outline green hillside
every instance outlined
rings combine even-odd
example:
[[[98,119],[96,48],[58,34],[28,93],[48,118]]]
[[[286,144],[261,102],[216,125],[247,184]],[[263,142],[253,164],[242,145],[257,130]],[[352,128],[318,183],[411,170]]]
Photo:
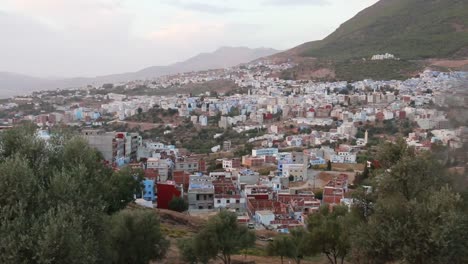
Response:
[[[336,61],[361,58],[368,58],[375,54],[391,53],[404,60],[435,58],[446,58],[455,57],[461,54],[466,55],[468,51],[468,0],[382,0],[374,5],[362,11],[353,18],[341,25],[337,30],[322,41],[315,41],[302,45],[302,56],[331,59]]]

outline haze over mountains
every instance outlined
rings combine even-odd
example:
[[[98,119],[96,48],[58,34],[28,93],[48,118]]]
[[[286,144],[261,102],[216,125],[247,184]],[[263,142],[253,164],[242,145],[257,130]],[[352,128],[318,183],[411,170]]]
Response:
[[[35,91],[60,88],[66,88],[77,87],[92,84],[110,83],[142,79],[148,79],[170,74],[174,74],[193,71],[198,71],[231,67],[248,62],[280,52],[270,48],[261,48],[253,49],[245,47],[222,47],[211,53],[202,53],[184,61],[165,66],[152,66],[138,71],[111,75],[99,76],[92,78],[83,78],[51,79],[34,77],[16,73],[4,72],[0,72],[0,97],[5,97],[26,94]]]

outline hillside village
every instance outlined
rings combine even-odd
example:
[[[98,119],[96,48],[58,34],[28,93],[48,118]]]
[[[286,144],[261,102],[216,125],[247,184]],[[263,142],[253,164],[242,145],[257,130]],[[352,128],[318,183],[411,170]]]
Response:
[[[449,264],[468,263],[468,57],[468,0],[278,1],[218,1],[196,0],[164,1],[54,1],[8,1],[0,6],[0,20],[4,22],[0,69],[0,263],[135,264],[258,264],[352,264]]]
[[[284,80],[274,77],[279,71],[294,67],[290,64],[275,65],[263,61],[224,70],[179,74],[150,80],[111,84],[96,87],[88,86],[81,89],[37,92],[30,96],[15,97],[1,103],[2,130],[28,120],[38,126],[38,137],[48,140],[59,128],[74,127],[91,146],[99,150],[108,164],[116,170],[126,166],[143,169],[145,173],[144,191],[138,195],[137,203],[147,207],[169,209],[169,203],[175,197],[182,197],[188,203],[188,212],[195,215],[209,214],[226,208],[237,213],[239,223],[246,223],[250,228],[274,230],[287,233],[290,228],[304,225],[308,215],[317,211],[322,204],[351,206],[353,202],[351,195],[355,180],[373,161],[373,148],[379,141],[396,139],[397,134],[405,138],[408,145],[420,150],[428,150],[436,144],[455,151],[462,149],[467,139],[467,128],[459,124],[466,124],[450,114],[451,108],[466,107],[464,99],[455,95],[467,74],[463,72],[439,72],[426,70],[417,77],[402,81],[319,82]],[[227,90],[222,86],[195,94],[190,92],[171,95],[131,95],[138,91],[162,91],[179,87],[178,91],[183,91],[186,85],[198,84],[202,86],[220,80],[234,83],[235,90]],[[467,163],[462,157],[455,157],[450,162],[463,166]],[[196,139],[197,145],[188,144]]]

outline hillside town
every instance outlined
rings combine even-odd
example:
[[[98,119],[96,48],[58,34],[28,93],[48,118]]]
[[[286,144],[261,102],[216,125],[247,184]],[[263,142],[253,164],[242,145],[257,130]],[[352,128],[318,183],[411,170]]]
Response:
[[[371,166],[374,146],[381,140],[394,140],[397,133],[404,137],[408,145],[420,150],[428,150],[435,145],[455,151],[462,149],[468,138],[465,117],[450,112],[457,107],[466,107],[465,98],[457,96],[459,86],[467,76],[466,72],[446,72],[426,71],[414,78],[403,81],[386,81],[366,80],[355,82],[323,82],[284,80],[276,77],[281,70],[291,68],[292,64],[275,65],[264,61],[223,70],[181,74],[149,80],[84,87],[80,89],[37,92],[29,96],[16,97],[4,100],[0,106],[2,130],[25,121],[36,123],[39,137],[49,141],[57,129],[75,128],[89,144],[101,152],[108,165],[117,171],[126,166],[144,169],[144,189],[136,201],[146,207],[168,209],[171,200],[179,196],[187,202],[189,215],[213,214],[223,208],[237,213],[239,223],[246,223],[250,228],[275,230],[286,234],[291,227],[305,225],[308,215],[318,211],[322,204],[351,206],[353,201],[351,193],[357,176]],[[212,89],[196,94],[189,90],[184,92],[183,87],[194,84],[204,85],[216,81],[230,82],[234,90],[226,90],[222,83]],[[135,90],[165,91],[179,87],[180,93],[163,95],[138,95]],[[449,161],[462,167],[467,163],[461,156]],[[201,143],[195,146],[187,143],[194,140]]]
[[[468,0],[354,0],[287,0],[233,1],[195,0],[133,1],[109,0],[3,0],[0,6],[1,35],[0,62],[0,264],[155,264],[456,264],[468,263],[468,66]]]

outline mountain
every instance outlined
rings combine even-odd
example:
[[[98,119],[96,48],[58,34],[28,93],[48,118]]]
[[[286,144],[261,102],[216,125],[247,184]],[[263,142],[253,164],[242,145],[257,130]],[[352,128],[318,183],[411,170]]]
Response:
[[[54,81],[40,78],[33,77],[25,75],[8,72],[0,72],[0,98],[7,97],[13,95],[17,95],[24,94],[39,90],[45,87],[49,87],[53,85]]]
[[[268,48],[262,48],[252,49],[245,47],[222,47],[212,53],[202,53],[185,61],[173,64],[164,69],[168,72],[173,73],[205,70],[214,69],[226,68],[249,62],[259,58],[269,56],[277,53],[280,51]],[[159,67],[150,67],[137,72],[143,76],[148,75],[163,70]]]
[[[340,77],[341,70],[361,67],[374,68],[372,64],[389,65],[381,68],[384,70],[390,67],[390,71],[397,70],[400,65],[414,69],[414,64],[407,62],[415,60],[423,61],[429,59],[458,59],[468,57],[468,0],[381,0],[375,4],[365,9],[349,20],[344,23],[334,32],[322,40],[305,43],[280,55],[285,56],[295,56],[304,59],[314,58],[321,62],[322,66],[332,67],[336,76]],[[362,62],[363,57],[369,59],[372,55],[390,53],[403,60],[399,62]],[[333,66],[340,67],[344,65],[344,69],[337,69]],[[355,60],[356,65],[351,65],[351,60]]]
[[[455,56],[459,53],[466,53],[468,49],[468,1],[464,0],[381,0],[372,6],[360,12],[354,17],[340,26],[337,30],[321,41],[308,43],[304,47],[303,56],[323,57],[337,59],[366,58],[373,55],[387,52],[395,55],[400,58],[405,59],[443,58]]]
[[[202,53],[184,61],[165,66],[153,66],[134,72],[99,76],[92,78],[86,78],[82,77],[62,79],[50,79],[33,77],[14,73],[4,72],[0,72],[0,97],[5,97],[29,93],[34,91],[61,88],[69,88],[78,87],[90,84],[96,84],[111,83],[135,80],[149,79],[159,77],[164,75],[195,71],[225,68],[234,66],[252,61],[262,57],[267,57],[280,51],[268,48],[262,48],[252,49],[245,47],[222,47],[211,53]]]

